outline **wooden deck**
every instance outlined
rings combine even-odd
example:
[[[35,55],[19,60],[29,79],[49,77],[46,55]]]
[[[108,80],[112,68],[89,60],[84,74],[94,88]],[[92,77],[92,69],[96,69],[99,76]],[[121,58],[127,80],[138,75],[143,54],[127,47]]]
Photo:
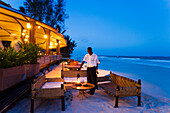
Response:
[[[2,112],[3,113],[7,112],[8,110],[16,104],[16,102],[18,102],[21,98],[22,97],[27,93],[30,91],[31,81],[32,80],[24,80],[24,81],[20,83],[14,87],[10,89],[6,92],[2,94],[0,94],[0,113]],[[61,74],[62,64],[60,64],[58,65],[53,67],[51,71],[47,72],[49,71],[46,71],[46,78],[61,78]],[[109,71],[101,70],[99,70],[99,72],[98,77],[107,75],[108,73],[109,75]]]
[[[30,91],[31,81],[31,79],[27,79],[18,84],[8,89],[0,94],[0,113],[6,113],[10,108],[14,106],[17,101],[21,99],[24,95]],[[41,57],[42,59],[43,60],[39,59],[40,67],[40,69],[43,69],[47,67],[47,69],[49,72],[46,75],[47,78],[61,78],[61,67],[63,66],[59,65],[57,66],[51,71],[50,72],[49,70],[50,66],[56,63],[59,63],[61,59],[61,57],[59,56],[46,56],[46,60],[45,61],[45,57]]]
[[[31,80],[24,80],[24,81],[13,87],[9,90],[1,94],[0,95],[0,113],[5,113],[13,106],[14,106],[17,101],[21,99],[21,97],[27,93],[29,91],[31,83]]]

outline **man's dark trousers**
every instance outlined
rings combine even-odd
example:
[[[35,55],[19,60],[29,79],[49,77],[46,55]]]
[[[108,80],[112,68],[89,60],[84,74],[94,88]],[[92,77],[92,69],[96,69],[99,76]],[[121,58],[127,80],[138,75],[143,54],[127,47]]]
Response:
[[[95,90],[96,87],[97,89],[97,78],[96,71],[96,67],[91,67],[89,68],[88,66],[87,71],[87,79],[88,83],[91,83],[95,85],[95,87],[90,90],[90,94],[94,94]]]

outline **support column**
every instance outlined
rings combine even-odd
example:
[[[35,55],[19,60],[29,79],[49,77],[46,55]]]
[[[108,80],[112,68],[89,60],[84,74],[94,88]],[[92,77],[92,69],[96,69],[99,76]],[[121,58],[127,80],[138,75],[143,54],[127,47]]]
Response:
[[[56,39],[56,44],[57,42],[56,49],[56,55],[61,55],[60,50],[60,45],[59,40]]]
[[[36,24],[35,20],[34,20],[30,22],[31,25],[29,37],[29,42],[33,43],[34,45],[36,42],[36,36],[35,38],[36,30]]]
[[[49,29],[45,29],[47,37],[46,42],[46,55],[49,55],[50,51],[49,46],[50,48],[50,30]]]
[[[24,38],[26,37],[22,35],[23,31],[23,27],[21,27],[21,40],[24,45],[25,43]]]

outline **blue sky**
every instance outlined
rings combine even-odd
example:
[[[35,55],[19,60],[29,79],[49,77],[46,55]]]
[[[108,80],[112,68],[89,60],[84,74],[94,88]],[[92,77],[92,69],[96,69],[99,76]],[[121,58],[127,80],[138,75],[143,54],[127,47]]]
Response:
[[[69,15],[69,19],[66,20],[66,26],[67,32],[71,37],[73,39],[77,42],[78,47],[75,49],[74,54],[86,54],[86,48],[89,46],[93,47],[94,52],[100,55],[149,55],[166,56],[170,56],[170,4],[168,0],[104,0],[106,1],[100,0],[67,0],[66,6],[67,12]],[[17,8],[23,4],[23,0],[17,0],[17,2],[13,0],[2,0],[11,4],[13,8]]]

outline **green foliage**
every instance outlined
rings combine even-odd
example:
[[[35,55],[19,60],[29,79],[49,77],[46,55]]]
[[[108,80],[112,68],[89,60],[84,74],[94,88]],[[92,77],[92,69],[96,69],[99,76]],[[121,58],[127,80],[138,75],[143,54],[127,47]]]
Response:
[[[26,14],[25,9],[24,7],[20,6],[19,8],[19,12],[20,10],[21,12]]]
[[[66,4],[65,0],[25,0],[24,3],[24,5],[26,13],[27,14],[33,18],[34,18],[49,25],[49,26],[53,27],[57,29],[58,28],[60,33],[61,29],[63,30],[62,34],[67,30],[64,30],[65,24],[65,19],[69,18],[67,17],[69,16],[65,13],[66,11],[65,6],[66,8]],[[72,39],[70,39],[68,35],[64,37],[67,41],[67,47],[61,49],[61,51],[62,55],[66,56],[70,56],[74,49],[77,45]]]
[[[34,18],[51,26],[52,27],[57,28],[57,24],[58,25],[63,28],[64,26],[65,19],[69,17],[68,16],[65,12],[66,11],[65,7],[65,3],[67,3],[63,0],[57,0],[57,2],[56,2],[53,0],[25,0],[24,4],[26,11],[27,14],[33,18]]]
[[[21,51],[15,51],[14,48],[6,48],[4,49],[0,49],[0,68],[9,68],[10,67],[23,65],[25,60],[24,61],[25,57],[24,59],[25,56],[23,52]]]
[[[68,57],[70,57],[70,55],[73,51],[76,46],[77,48],[77,43],[74,43],[76,42],[69,37],[71,36],[66,35],[65,38],[67,42],[67,46],[63,48],[61,48],[61,52],[63,56]]]
[[[19,43],[20,46],[24,54],[25,58],[25,62],[23,63],[28,64],[36,64],[37,62],[37,58],[41,58],[40,57],[39,51],[41,51],[41,48],[39,47],[40,46],[32,43],[25,44]]]
[[[21,48],[21,50],[17,51],[14,50],[14,48],[10,48],[0,49],[0,68],[7,68],[11,67],[18,66],[25,64],[33,64],[37,63],[37,58],[39,58],[40,57],[39,52],[42,49],[38,46],[40,45],[31,44],[33,43],[25,44],[19,43],[19,44]]]

